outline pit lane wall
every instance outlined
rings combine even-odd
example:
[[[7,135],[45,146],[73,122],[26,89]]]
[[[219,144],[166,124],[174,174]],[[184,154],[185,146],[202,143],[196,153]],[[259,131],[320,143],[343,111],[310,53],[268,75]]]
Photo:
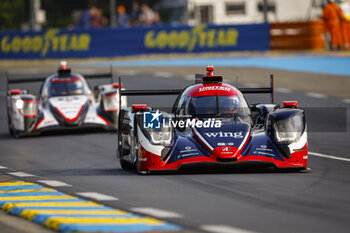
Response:
[[[40,59],[106,57],[125,56],[147,54],[186,53],[230,51],[262,51],[270,49],[270,24],[263,24],[241,25],[212,25],[184,26],[172,27],[168,26],[154,27],[142,27],[121,29],[117,28],[107,28],[84,30],[50,29],[38,32],[6,31],[0,32],[0,59]]]

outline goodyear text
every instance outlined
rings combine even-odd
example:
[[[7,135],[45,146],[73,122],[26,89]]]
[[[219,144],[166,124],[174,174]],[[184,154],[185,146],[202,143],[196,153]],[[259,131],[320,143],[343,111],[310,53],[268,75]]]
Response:
[[[197,46],[201,48],[205,47],[209,48],[222,47],[229,47],[236,46],[239,35],[238,31],[234,28],[223,28],[209,29],[206,25],[202,24],[191,29],[180,30],[173,30],[169,31],[163,30],[159,31],[151,30],[146,33],[144,41],[145,47],[150,49],[154,48],[163,49],[167,48],[172,49],[185,49],[189,52],[193,51]]]
[[[40,35],[29,35],[21,36],[17,35],[12,37],[8,35],[3,36],[1,40],[1,53],[40,53],[40,56],[45,57],[48,52],[59,52],[82,51],[88,51],[90,47],[90,43],[91,39],[89,33],[60,33],[60,29],[51,29]]]

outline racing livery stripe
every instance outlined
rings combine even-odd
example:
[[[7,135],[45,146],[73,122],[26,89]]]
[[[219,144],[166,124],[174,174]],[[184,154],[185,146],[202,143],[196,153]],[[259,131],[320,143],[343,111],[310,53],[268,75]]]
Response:
[[[97,114],[98,117],[105,122],[105,123],[108,127],[110,124],[104,117],[99,114]]]
[[[101,204],[91,201],[65,194],[54,189],[45,187],[34,183],[26,182],[15,182],[11,183],[0,183],[0,208],[10,214],[16,215],[60,232],[70,232],[74,231],[85,232],[134,232],[157,231],[181,231],[182,227],[151,217],[146,217],[129,212],[105,206]]]
[[[45,118],[43,116],[37,123],[34,128],[33,130],[37,130],[39,126]]]
[[[75,117],[71,118],[66,117],[64,113],[62,113],[58,107],[54,107],[54,108],[66,121],[71,122],[75,122],[78,118],[82,112],[85,106],[86,105],[82,105],[77,114]]]
[[[192,127],[192,129],[194,133],[194,134],[198,139],[199,137],[199,141],[206,147],[211,151],[215,150],[214,149],[200,134],[197,130],[196,127]]]

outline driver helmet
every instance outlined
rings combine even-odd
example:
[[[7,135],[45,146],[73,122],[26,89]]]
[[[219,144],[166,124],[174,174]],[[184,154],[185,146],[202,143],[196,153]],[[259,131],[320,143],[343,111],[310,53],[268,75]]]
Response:
[[[239,100],[236,96],[232,98],[229,98],[223,102],[223,106],[222,106],[224,110],[224,113],[238,113],[240,104],[239,105]]]

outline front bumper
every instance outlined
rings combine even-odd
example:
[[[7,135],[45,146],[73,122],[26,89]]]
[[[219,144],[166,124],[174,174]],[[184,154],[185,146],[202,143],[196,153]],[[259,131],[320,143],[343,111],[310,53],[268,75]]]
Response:
[[[286,169],[305,170],[307,166],[307,159],[300,159],[305,157],[306,150],[304,153],[299,152],[293,155],[291,159],[285,159],[284,161],[269,157],[253,155],[238,156],[234,159],[225,161],[218,161],[215,156],[205,157],[207,156],[201,156],[189,158],[181,159],[175,162],[167,163],[167,161],[163,162],[159,156],[152,153],[148,151],[141,147],[141,150],[139,154],[138,169],[139,173],[152,173],[160,171],[167,171],[196,170],[197,168],[201,171],[212,170],[223,170],[239,168],[266,168],[268,167],[280,169]]]

